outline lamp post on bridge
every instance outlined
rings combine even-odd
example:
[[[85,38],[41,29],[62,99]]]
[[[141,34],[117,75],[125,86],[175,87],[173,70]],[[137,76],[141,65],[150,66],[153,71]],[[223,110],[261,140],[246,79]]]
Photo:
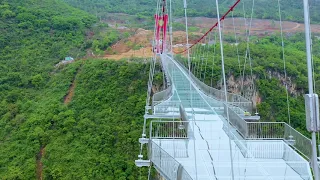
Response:
[[[313,87],[313,77],[311,53],[311,45],[310,26],[309,5],[309,4],[308,0],[304,0],[303,2],[304,6],[304,21],[305,25],[306,47],[307,60],[308,78],[308,82],[309,94],[305,94],[305,99],[306,105],[305,103],[306,113],[306,122],[307,130],[312,133],[312,154],[311,163],[314,174],[314,179],[316,180],[320,180],[319,175],[319,169],[317,159],[316,137],[316,132],[319,132],[320,128],[319,115],[319,102],[318,95],[314,94]]]

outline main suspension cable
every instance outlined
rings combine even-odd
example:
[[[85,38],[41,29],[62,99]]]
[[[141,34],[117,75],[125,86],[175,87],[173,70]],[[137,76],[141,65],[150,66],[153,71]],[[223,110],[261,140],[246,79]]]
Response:
[[[222,22],[229,13],[234,10],[234,8],[238,5],[241,0],[237,0],[229,9],[221,18],[218,18],[218,20],[207,32],[192,45],[188,47],[184,50],[180,52],[176,52],[176,54],[180,54],[185,52],[189,49],[190,49],[200,42],[203,38],[207,36],[214,28],[218,26],[218,23],[219,25],[221,21]]]

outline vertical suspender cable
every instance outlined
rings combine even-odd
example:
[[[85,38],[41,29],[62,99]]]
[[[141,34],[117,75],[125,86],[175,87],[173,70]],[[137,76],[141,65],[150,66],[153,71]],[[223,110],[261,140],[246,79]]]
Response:
[[[204,62],[204,61],[206,57],[205,55],[206,53],[207,48],[206,50],[207,39],[209,38],[209,35],[205,37],[204,41],[203,45],[202,43],[203,49],[202,61],[201,65],[200,80],[201,82],[201,77],[203,77],[202,69],[203,70],[206,68],[204,67],[203,69],[203,65],[205,65]],[[205,70],[204,73],[205,75]],[[204,80],[203,82],[205,83]]]
[[[151,163],[148,170],[148,180],[150,180],[151,174],[152,161]]]
[[[232,18],[234,30],[235,37],[235,41],[236,45],[235,43],[237,55],[238,62],[239,68],[240,77],[241,75],[241,67],[240,58],[238,44],[238,40],[236,32],[235,23],[233,10],[232,13]]]
[[[247,49],[246,52],[244,62],[243,73],[241,81],[241,89],[240,91],[241,95],[245,96],[243,95],[245,94],[241,94],[243,93],[244,79],[246,65],[247,55]],[[245,32],[246,40],[247,42],[248,32],[248,28],[246,14],[245,7],[245,3],[243,0],[243,10],[244,16]]]
[[[251,55],[250,48],[249,44],[251,31],[252,25],[253,16],[253,12],[255,4],[255,0],[253,0],[252,8],[251,12],[251,16],[249,29],[249,33],[247,45],[248,54],[250,69],[250,73],[252,81],[252,88],[253,92],[252,96],[254,95],[255,87],[254,81],[253,78],[252,61]],[[258,114],[257,111],[257,107],[256,110],[256,114]]]
[[[280,28],[281,38],[282,48],[283,64],[285,79],[286,96],[287,100],[287,105],[288,121],[288,122],[291,127],[291,122],[290,109],[289,96],[287,83],[287,79],[286,64],[285,51],[284,46],[283,29],[282,24],[282,20],[281,9],[280,0],[278,0],[278,7],[280,22]],[[290,131],[290,136],[291,134],[291,129]]]
[[[247,23],[245,11],[244,5],[244,1],[243,4],[244,17],[246,29],[246,43],[247,47],[246,51],[244,64],[244,68],[242,72],[243,73],[242,76],[241,89],[241,93],[243,93],[244,80],[246,65],[247,59],[249,59],[250,73],[251,73],[252,83],[253,91],[255,87],[254,85],[253,78],[252,66],[252,62],[250,52],[250,46],[249,46],[251,30],[253,17],[253,13],[255,2],[254,0],[252,2],[252,4],[251,15],[249,27],[247,27]],[[256,115],[257,113],[257,108],[256,110]],[[245,95],[243,94],[242,94],[243,96]]]
[[[212,68],[211,81],[211,87],[213,87],[213,74],[215,62],[216,47],[216,38],[217,40],[216,35],[217,34],[215,30],[214,37],[214,45],[213,60]]]
[[[201,57],[200,53],[198,52],[201,52],[201,47],[198,43],[196,46],[195,60],[194,58],[195,62],[195,66],[196,70],[195,68],[195,72],[194,74],[196,78],[197,76],[197,75],[199,72]],[[200,58],[197,58],[198,57]]]
[[[196,76],[198,68],[197,64],[197,60],[199,48],[198,44],[197,46],[195,46],[193,53],[194,54],[192,59],[190,60],[193,61],[194,65],[194,72],[193,73],[196,78]]]
[[[170,23],[169,21],[170,25],[169,27],[170,39],[170,48],[171,46],[170,51],[171,55],[173,56],[173,31],[172,26],[173,22],[172,15],[172,0],[168,1],[170,2],[170,8],[169,19]]]
[[[206,61],[205,65],[204,74],[203,82],[205,83],[206,79],[206,74],[208,62],[207,63],[209,56],[209,44],[211,40],[210,37],[212,36],[209,35],[208,39],[208,43],[206,45],[207,49],[205,50],[207,51],[206,56]],[[211,31],[210,33],[212,33]]]
[[[238,45],[239,45],[237,36],[236,31],[234,16],[234,12],[232,10],[232,20],[234,32],[235,42],[237,57],[239,68],[239,76],[240,78],[242,73],[241,69],[241,65],[239,51]],[[239,98],[238,101],[241,107],[241,98]],[[241,87],[240,90],[240,96],[242,92],[241,91]]]
[[[190,67],[191,69],[190,56],[189,41],[188,32],[188,28],[187,11],[187,0],[184,0],[184,8],[185,18],[186,32],[187,48],[188,48],[187,52],[188,64],[189,75],[189,79],[191,79],[191,74]],[[192,112],[193,116],[194,115],[192,101],[192,91],[191,91],[192,89],[191,82],[189,82],[190,99],[190,101]],[[194,143],[195,163],[196,180],[198,179],[197,166],[197,160],[195,148],[195,141]],[[193,129],[196,129],[194,128],[195,126],[195,121],[193,121]]]
[[[218,21],[219,36],[220,40],[221,59],[222,71],[223,75],[224,89],[224,93],[226,106],[224,107],[228,108],[226,110],[227,114],[228,126],[228,133],[230,133],[230,124],[229,113],[227,101],[227,91],[226,78],[225,73],[224,60],[223,49],[223,45],[221,29],[220,21],[219,8],[218,0],[216,0],[216,5]],[[234,174],[233,161],[232,150],[231,139],[229,138],[228,137],[229,141],[230,154],[231,162],[231,168],[232,180],[234,180]]]
[[[148,88],[146,104],[148,106],[150,102],[149,102],[151,95],[151,91],[153,79],[155,65],[156,63],[156,56],[155,53],[151,59],[149,75]],[[142,137],[145,137],[146,135],[146,118],[144,118],[144,124],[143,128]],[[157,3],[156,14],[158,14],[160,4],[160,0],[158,0]],[[156,23],[155,22],[154,29],[154,39],[153,44],[155,41],[156,27]],[[141,144],[140,147],[140,155],[142,155],[143,144]],[[151,47],[154,48],[154,47],[155,46]]]
[[[203,49],[203,52],[200,51],[200,57],[201,63],[199,76],[199,80],[201,81],[202,73],[203,62],[204,56],[205,46],[201,49]],[[207,38],[207,35],[204,39],[204,43],[202,43],[200,44],[202,48],[203,44],[205,44],[205,42]]]

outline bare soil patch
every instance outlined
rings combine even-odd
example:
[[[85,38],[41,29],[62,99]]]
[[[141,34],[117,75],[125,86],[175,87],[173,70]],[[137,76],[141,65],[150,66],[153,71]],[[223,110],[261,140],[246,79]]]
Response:
[[[149,30],[145,30],[140,28],[133,35],[128,38],[121,40],[112,46],[112,53],[106,54],[104,58],[119,60],[119,59],[136,57],[143,58],[152,56],[152,40],[155,32]],[[260,36],[267,36],[271,34],[280,32],[280,22],[271,20],[259,19],[253,19],[251,26],[251,35]],[[217,22],[217,18],[195,17],[193,18],[189,18],[189,26],[199,27],[201,29],[197,32],[189,32],[189,43],[193,44],[210,28]],[[224,34],[234,34],[234,26],[235,26],[237,35],[241,37],[241,36],[245,36],[246,29],[248,28],[250,22],[248,18],[246,22],[243,18],[235,18],[233,26],[233,18],[227,18],[222,23]],[[184,31],[174,31],[173,34],[173,38],[174,52],[180,52],[185,49],[186,39],[186,35]],[[304,24],[294,22],[286,21],[282,21],[284,34],[288,35],[300,32],[304,32]],[[320,33],[320,25],[311,25],[312,32],[316,33]],[[184,23],[184,17],[174,21]],[[247,22],[247,26],[245,25]]]
[[[64,98],[64,104],[66,105],[70,103],[71,102],[75,92],[77,81],[77,76],[81,71],[83,64],[86,61],[84,60],[81,61],[83,62],[77,70],[73,80],[70,86],[67,94]]]
[[[129,59],[134,57],[143,58],[149,57],[153,55],[152,48],[152,41],[154,33],[153,31],[141,29],[138,29],[134,35],[126,39],[121,40],[116,43],[116,44],[112,46],[112,52],[116,53],[114,54],[105,54],[104,58],[117,60],[124,59]],[[174,32],[173,33],[173,44],[185,44],[186,40],[186,33],[183,31],[176,31]],[[190,43],[193,43],[204,34],[202,33],[196,32],[192,32],[190,38]],[[134,50],[134,47],[141,47],[136,50]],[[174,49],[178,49],[180,48],[176,48]]]
[[[66,97],[64,99],[64,104],[69,104],[71,102],[74,95],[74,93],[76,86],[76,80],[73,80],[73,81],[68,91],[68,93]]]
[[[280,32],[280,22],[266,19],[253,19],[252,22],[251,34],[254,35],[263,36],[277,32]],[[207,30],[212,27],[212,25],[216,23],[218,19],[214,18],[199,17],[195,17],[193,18],[189,18],[189,25],[198,27],[202,29]],[[283,30],[286,33],[291,33],[304,32],[304,24],[288,21],[284,21],[282,22]],[[245,24],[244,18],[234,18],[235,25],[237,34],[244,34],[246,29],[246,25],[244,25],[247,23],[249,26],[250,20],[248,18]],[[226,18],[222,23],[223,29],[225,33],[234,33],[233,19],[231,18]],[[312,25],[311,26],[312,32],[316,33],[320,33],[320,25],[316,25],[314,24]],[[185,19],[181,18],[176,20],[177,22],[184,23],[184,20]]]

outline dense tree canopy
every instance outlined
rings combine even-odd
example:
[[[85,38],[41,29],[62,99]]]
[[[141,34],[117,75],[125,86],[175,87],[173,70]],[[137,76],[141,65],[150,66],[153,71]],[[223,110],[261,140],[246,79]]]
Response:
[[[139,174],[133,160],[136,155],[138,145],[136,141],[140,133],[141,124],[140,117],[143,111],[146,80],[145,64],[117,62],[112,62],[103,60],[84,63],[80,61],[66,66],[54,67],[54,65],[67,56],[75,57],[84,53],[84,49],[87,45],[86,38],[86,31],[96,21],[95,17],[75,8],[71,7],[59,0],[6,0],[0,2],[0,124],[0,179],[35,179],[39,161],[43,162],[43,169],[42,176],[46,179],[76,179],[80,178],[95,179],[136,179]],[[79,80],[74,102],[68,106],[63,103],[66,94],[76,74],[81,69]],[[105,40],[98,43],[97,48],[104,49],[118,38],[114,33],[109,31],[99,36]],[[39,159],[40,150],[43,150],[42,159]],[[134,106],[134,110],[128,109]],[[123,81],[118,81],[119,77]]]

